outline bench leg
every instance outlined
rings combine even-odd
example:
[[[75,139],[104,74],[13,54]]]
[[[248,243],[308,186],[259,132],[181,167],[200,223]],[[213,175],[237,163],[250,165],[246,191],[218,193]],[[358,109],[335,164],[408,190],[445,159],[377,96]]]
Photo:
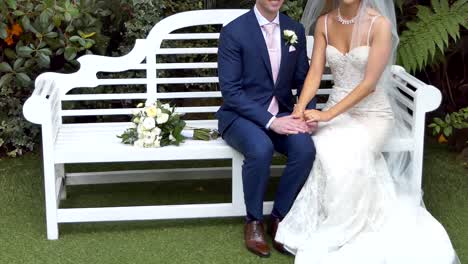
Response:
[[[67,198],[66,184],[65,177],[65,171],[64,164],[57,164],[55,165],[56,171],[55,169],[56,175],[56,177],[61,178],[61,183],[62,181],[61,187],[59,190],[59,199],[62,200],[66,200]]]
[[[242,166],[244,158],[242,154],[238,152],[233,156],[232,163],[232,203],[235,211],[242,215],[245,214],[245,206],[243,189],[242,174]]]
[[[55,165],[51,162],[47,162],[47,160],[44,160],[44,177],[45,199],[46,213],[47,235],[48,240],[54,240],[58,239],[58,228],[57,213],[58,205],[56,189],[56,170]]]

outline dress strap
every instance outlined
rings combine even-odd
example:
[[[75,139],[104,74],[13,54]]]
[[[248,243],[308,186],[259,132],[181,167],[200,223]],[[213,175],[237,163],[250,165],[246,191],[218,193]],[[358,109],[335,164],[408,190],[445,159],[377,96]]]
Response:
[[[327,26],[328,22],[328,14],[326,14],[325,17],[325,31],[326,43],[328,46],[328,24]]]
[[[373,25],[377,18],[381,16],[380,15],[376,15],[378,16],[373,17],[368,31],[367,46],[370,46],[370,38]]]

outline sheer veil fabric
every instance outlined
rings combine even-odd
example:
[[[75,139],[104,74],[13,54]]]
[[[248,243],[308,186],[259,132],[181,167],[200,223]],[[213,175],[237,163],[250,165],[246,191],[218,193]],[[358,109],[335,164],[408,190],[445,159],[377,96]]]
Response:
[[[337,103],[359,83],[365,71],[369,49],[369,34],[376,17],[382,16],[390,22],[392,37],[391,55],[386,67],[378,82],[376,91],[368,99],[364,108],[361,104],[320,127],[314,138],[318,154],[311,174],[289,213],[281,223],[275,240],[285,244],[286,248],[296,255],[296,263],[337,264],[363,264],[412,264],[416,263],[435,264],[460,264],[443,226],[423,207],[422,194],[417,176],[412,173],[413,160],[409,152],[393,152],[382,154],[378,151],[388,134],[404,137],[411,133],[411,128],[407,126],[403,118],[405,109],[388,95],[393,92],[391,80],[390,66],[395,64],[396,52],[399,41],[396,26],[394,2],[389,0],[362,0],[354,23],[348,53],[342,53],[331,45],[327,44],[327,59],[335,79],[335,85],[325,108]],[[334,10],[339,7],[340,0],[308,0],[301,22],[310,35],[319,16],[324,14],[324,10]],[[360,138],[359,143],[351,138]]]

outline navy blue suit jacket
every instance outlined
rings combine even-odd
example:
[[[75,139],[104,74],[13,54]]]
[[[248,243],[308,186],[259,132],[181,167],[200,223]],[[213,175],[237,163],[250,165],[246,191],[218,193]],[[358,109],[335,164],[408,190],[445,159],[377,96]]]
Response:
[[[216,115],[219,121],[219,130],[222,134],[229,125],[240,116],[257,124],[261,127],[265,127],[273,115],[267,111],[273,96],[277,98],[281,110],[292,112],[295,100],[291,89],[297,89],[299,95],[309,68],[309,64],[307,56],[305,31],[303,25],[280,13],[281,43],[281,62],[276,85],[273,80],[270,60],[265,40],[253,9],[230,23],[223,28],[220,35],[218,55],[218,71],[220,87],[224,102]],[[292,30],[298,35],[298,43],[294,45],[295,51],[290,52],[290,46],[283,37],[283,30]],[[316,103],[315,98],[306,108],[314,110]]]

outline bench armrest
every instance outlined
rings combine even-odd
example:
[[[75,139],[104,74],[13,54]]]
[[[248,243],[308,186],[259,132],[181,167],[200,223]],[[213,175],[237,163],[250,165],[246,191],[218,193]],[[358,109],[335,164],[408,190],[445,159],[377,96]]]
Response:
[[[44,124],[48,120],[52,121],[53,112],[59,112],[60,107],[54,107],[60,104],[60,92],[54,80],[50,75],[52,75],[55,73],[46,73],[40,75],[35,82],[35,88],[32,94],[26,101],[23,106],[23,114],[26,119],[31,122],[37,124]]]
[[[392,65],[392,73],[398,78],[416,88],[416,94],[415,101],[416,99],[417,110],[423,111],[424,113],[432,111],[438,108],[442,101],[442,95],[440,91],[435,87],[431,85],[426,84],[410,74],[406,72],[404,68],[397,65]]]

